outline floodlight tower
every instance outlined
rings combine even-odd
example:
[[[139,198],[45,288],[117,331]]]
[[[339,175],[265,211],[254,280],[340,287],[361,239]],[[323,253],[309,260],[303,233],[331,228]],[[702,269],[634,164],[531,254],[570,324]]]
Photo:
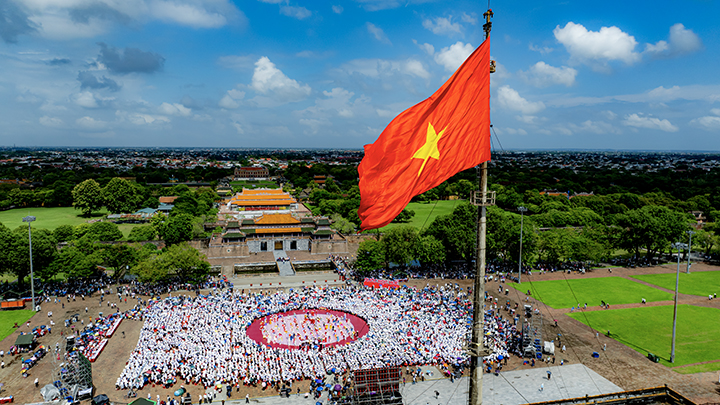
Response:
[[[673,323],[672,336],[672,342],[670,360],[671,363],[674,363],[675,356],[676,336],[677,311],[678,299],[679,280],[680,268],[680,253],[681,245],[679,242],[672,245],[677,249],[677,262],[676,281],[674,301]]]
[[[690,258],[691,250],[692,236],[695,232],[691,230],[689,230],[685,233],[687,233],[689,237],[688,252],[687,263],[686,274],[688,274],[690,273],[689,268],[690,270]]]
[[[523,226],[524,212],[527,212],[528,208],[521,206],[517,208],[519,209],[518,210],[521,214],[521,225],[520,234],[519,257],[519,261],[518,280],[518,284],[522,283],[521,282],[522,264],[522,250],[523,230]]]
[[[32,310],[35,311],[36,309],[35,297],[34,290],[34,277],[33,273],[32,250],[31,225],[32,222],[36,220],[36,216],[27,216],[23,217],[22,221],[28,223],[29,243],[29,252],[30,266],[31,284],[31,288]]]

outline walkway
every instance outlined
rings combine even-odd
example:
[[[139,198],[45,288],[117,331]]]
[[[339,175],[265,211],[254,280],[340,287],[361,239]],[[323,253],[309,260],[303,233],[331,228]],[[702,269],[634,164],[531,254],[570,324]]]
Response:
[[[289,260],[284,260],[289,258],[287,254],[284,250],[274,250],[273,253],[276,262],[278,266],[280,276],[283,277],[292,276],[296,274]],[[278,259],[284,259],[281,261]]]

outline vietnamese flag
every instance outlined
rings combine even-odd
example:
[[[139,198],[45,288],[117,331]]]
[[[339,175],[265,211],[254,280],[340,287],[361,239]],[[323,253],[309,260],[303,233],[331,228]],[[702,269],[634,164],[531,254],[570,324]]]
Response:
[[[358,168],[361,199],[358,215],[362,221],[361,229],[375,229],[387,225],[404,209],[413,197],[437,186],[458,172],[478,165],[490,159],[490,43],[488,38],[473,52],[450,78],[430,97],[404,111],[392,120],[375,143],[365,146],[365,155]]]

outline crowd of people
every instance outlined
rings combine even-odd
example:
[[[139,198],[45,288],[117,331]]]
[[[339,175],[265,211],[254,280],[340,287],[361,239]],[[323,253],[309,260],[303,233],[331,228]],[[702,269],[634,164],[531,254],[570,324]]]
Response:
[[[219,383],[238,385],[265,382],[271,384],[324,376],[330,371],[341,373],[350,370],[378,368],[396,365],[431,364],[449,364],[457,367],[465,364],[469,358],[463,348],[469,338],[472,304],[467,295],[451,284],[432,288],[371,289],[362,287],[324,288],[315,287],[272,293],[254,293],[219,291],[206,295],[191,296],[179,295],[157,301],[149,299],[148,306],[130,315],[145,320],[138,342],[116,384],[118,388],[140,388],[146,384],[197,383],[207,387]],[[365,320],[369,327],[368,333],[342,346],[328,347],[317,343],[302,350],[269,347],[250,338],[246,331],[254,320],[297,309],[326,309],[354,314]]]

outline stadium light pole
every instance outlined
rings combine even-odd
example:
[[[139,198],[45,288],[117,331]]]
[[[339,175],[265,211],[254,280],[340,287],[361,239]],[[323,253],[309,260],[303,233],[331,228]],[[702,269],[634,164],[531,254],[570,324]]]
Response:
[[[678,297],[679,280],[680,268],[680,253],[681,245],[679,242],[673,245],[678,250],[677,255],[677,260],[676,283],[674,301],[673,325],[672,336],[672,342],[670,360],[671,363],[674,363],[675,356],[676,336],[677,311]]]
[[[686,274],[688,274],[690,273],[689,268],[690,270],[690,258],[691,250],[692,236],[695,232],[691,230],[689,230],[685,233],[687,233],[689,237],[688,251],[687,264],[686,270]]]
[[[523,229],[523,224],[524,214],[527,210],[527,208],[522,206],[521,205],[518,209],[518,210],[521,214],[521,223],[520,236],[519,255],[519,259],[518,280],[518,284],[522,283],[521,282],[522,264],[522,251]]]
[[[34,290],[34,277],[33,273],[32,250],[31,225],[32,222],[36,220],[36,216],[27,216],[23,217],[22,221],[28,223],[29,243],[29,252],[30,266],[31,284],[31,288],[32,310],[35,311],[36,309],[35,297]]]

